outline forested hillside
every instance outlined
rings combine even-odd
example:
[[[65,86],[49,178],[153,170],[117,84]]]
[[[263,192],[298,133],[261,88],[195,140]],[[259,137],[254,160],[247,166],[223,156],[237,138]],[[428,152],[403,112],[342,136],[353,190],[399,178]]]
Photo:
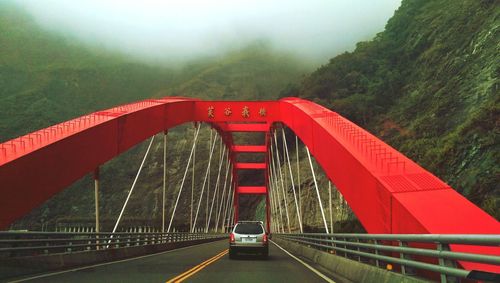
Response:
[[[1,2],[0,10],[0,142],[90,112],[141,99],[171,95],[196,97],[207,99],[255,99],[276,98],[283,87],[299,78],[307,69],[300,60],[284,54],[273,52],[266,44],[261,42],[219,57],[209,57],[174,66],[149,65],[130,59],[123,55],[94,46],[88,46],[74,39],[41,29],[29,16],[12,3]],[[87,176],[49,201],[16,224],[16,228],[40,229],[42,224],[50,230],[59,222],[71,223],[76,221],[88,224],[94,216],[91,177]],[[146,148],[146,142],[103,166],[101,200],[102,219],[106,230],[114,222],[132,183]],[[131,225],[147,225],[159,227],[161,219],[161,187],[162,141],[157,139],[124,218]],[[192,125],[187,125],[169,133],[169,181],[168,210],[172,207],[187,160],[185,156],[192,140]],[[205,127],[200,135],[197,169],[200,173],[206,168],[209,131]],[[180,219],[185,219],[178,223],[184,229],[189,195],[185,192],[181,200]],[[214,165],[212,183],[215,183],[216,169]],[[185,186],[190,189],[191,184],[189,180]]]
[[[286,84],[298,79],[305,69],[299,61],[289,56],[272,52],[264,43],[257,43],[244,49],[238,50],[221,57],[208,57],[177,66],[149,65],[133,60],[122,55],[93,46],[87,46],[74,39],[43,30],[26,14],[13,4],[5,2],[0,4],[0,104],[3,108],[0,112],[0,142],[43,127],[97,110],[141,99],[173,94],[178,95],[199,97],[207,99],[254,99],[275,97]]]
[[[298,96],[315,101],[336,111],[369,130],[444,180],[469,199],[500,220],[500,97],[499,93],[500,69],[499,45],[500,31],[500,6],[498,1],[490,0],[439,0],[433,1],[403,0],[402,5],[388,22],[385,29],[370,41],[358,43],[354,52],[347,52],[331,59],[329,63],[319,68],[299,84],[288,87],[281,96]]]
[[[174,67],[147,65],[99,47],[80,44],[76,40],[40,29],[32,19],[13,5],[0,3],[0,142],[19,135],[89,112],[138,99],[170,95],[189,96],[211,99],[263,99],[287,96],[297,96],[312,100],[342,114],[381,138],[451,185],[455,189],[500,220],[500,93],[499,89],[500,75],[499,43],[500,33],[500,6],[497,0],[403,0],[401,6],[387,23],[386,28],[369,41],[359,42],[354,51],[336,56],[308,76],[302,77],[307,65],[293,57],[273,51],[265,44],[259,43],[220,57],[205,58]],[[51,229],[59,222],[93,221],[93,196],[91,178],[87,176],[16,224],[16,228],[38,229],[42,223]],[[160,214],[162,143],[157,140],[126,214],[126,221],[132,225],[159,226]],[[113,222],[132,182],[146,146],[142,144],[103,166],[102,215],[105,229]],[[169,194],[167,207],[171,208],[184,169],[193,131],[191,124],[169,132]],[[322,224],[309,165],[301,148],[301,195],[305,226],[308,231],[320,231]],[[363,231],[345,202],[335,193],[333,206],[336,231]],[[201,137],[198,173],[206,167],[208,130],[203,128]],[[316,168],[324,206],[328,197],[327,181],[320,168]],[[185,193],[180,200],[182,218],[187,219],[189,195]],[[298,227],[293,206],[289,206],[291,226]],[[258,217],[263,218],[262,202],[257,211]],[[177,221],[177,227],[185,228],[185,221]],[[290,184],[288,184],[289,200],[293,198]],[[255,200],[247,205],[253,209],[257,204]],[[289,139],[289,146],[294,148],[294,139]],[[189,179],[186,188],[191,186]]]

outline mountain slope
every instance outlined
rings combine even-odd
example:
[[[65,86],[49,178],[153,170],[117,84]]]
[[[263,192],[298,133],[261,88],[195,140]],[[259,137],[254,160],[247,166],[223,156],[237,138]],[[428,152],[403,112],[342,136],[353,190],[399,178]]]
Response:
[[[495,0],[465,0],[461,1],[443,0],[432,1],[404,0],[401,6],[387,23],[386,28],[371,41],[358,43],[354,52],[341,54],[311,74],[298,86],[290,87],[283,91],[282,96],[301,96],[327,106],[366,128],[447,182],[465,196],[499,219],[500,215],[500,121],[500,97],[499,92],[500,72],[498,39],[500,35],[500,7]]]
[[[184,66],[177,66],[147,65],[96,47],[86,46],[72,38],[50,33],[38,27],[34,21],[13,4],[4,2],[0,5],[0,102],[3,111],[0,111],[0,142],[40,128],[90,112],[120,104],[146,98],[172,94],[210,99],[248,99],[252,97],[269,98],[277,96],[281,88],[298,78],[306,69],[300,61],[289,56],[273,53],[265,44],[259,43],[220,57],[206,58],[188,63]]]
[[[0,142],[90,112],[141,99],[169,95],[191,96],[206,99],[272,99],[278,96],[280,90],[288,84],[298,79],[306,69],[300,61],[289,56],[275,53],[262,42],[220,57],[204,58],[178,66],[147,65],[109,51],[79,43],[72,38],[66,37],[43,30],[26,14],[12,3],[0,2]],[[91,177],[86,176],[15,224],[16,228],[40,229],[42,225],[52,230],[59,222],[92,224],[94,211]],[[101,210],[104,230],[109,229],[123,203],[144,153],[147,141],[102,166]],[[138,186],[129,204],[124,220],[131,225],[153,225],[158,227],[161,219],[162,141],[157,140],[148,159]],[[172,208],[183,172],[193,132],[190,124],[169,132],[168,209]],[[177,229],[185,228],[185,224],[189,195],[185,192],[181,198]],[[208,157],[205,149],[198,152],[197,172],[204,172]],[[200,135],[200,148],[207,148],[209,132],[205,128]],[[216,172],[212,172],[212,183],[215,183]],[[256,203],[249,203],[250,209]],[[191,187],[189,180],[185,186]]]

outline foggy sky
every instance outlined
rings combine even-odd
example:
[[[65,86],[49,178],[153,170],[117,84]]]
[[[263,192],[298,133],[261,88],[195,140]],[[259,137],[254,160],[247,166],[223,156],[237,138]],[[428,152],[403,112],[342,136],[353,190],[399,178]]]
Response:
[[[14,0],[24,7],[44,28],[75,37],[89,44],[101,46],[150,61],[182,61],[202,56],[219,55],[231,50],[244,47],[258,40],[267,42],[276,49],[292,52],[305,58],[321,62],[345,50],[352,50],[356,42],[370,39],[378,32],[382,31],[386,23],[400,4],[401,0],[257,0],[250,1],[224,0],[71,0]]]

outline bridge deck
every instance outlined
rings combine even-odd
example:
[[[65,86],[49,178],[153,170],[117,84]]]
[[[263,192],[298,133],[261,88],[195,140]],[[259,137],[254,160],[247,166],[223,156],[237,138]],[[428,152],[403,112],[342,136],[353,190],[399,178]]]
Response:
[[[49,274],[37,278],[32,282],[146,282],[166,282],[220,253],[228,248],[228,243],[224,240],[180,249],[140,258],[107,264],[66,272]],[[272,244],[270,244],[269,258],[265,260],[254,257],[242,257],[236,260],[230,260],[227,254],[189,277],[185,282],[318,282],[324,282],[324,280],[300,263]]]

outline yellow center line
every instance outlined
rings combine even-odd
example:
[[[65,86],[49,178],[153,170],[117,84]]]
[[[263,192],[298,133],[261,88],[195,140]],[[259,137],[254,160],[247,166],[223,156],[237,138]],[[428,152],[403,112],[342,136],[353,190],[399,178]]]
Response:
[[[210,260],[205,262],[194,268],[188,272],[184,274],[179,278],[176,279],[176,282],[181,282],[195,274],[200,271],[207,266],[212,263],[223,257],[223,256],[228,253],[224,253],[215,257]]]
[[[183,282],[183,281],[197,273],[203,269],[207,266],[221,258],[228,253],[224,253],[224,254],[218,256],[210,261],[205,263],[200,266],[199,266],[194,270],[187,274],[185,274],[180,278],[179,278],[174,282]]]
[[[198,272],[210,264],[216,261],[221,258],[228,253],[228,248],[220,253],[209,259],[197,265],[183,273],[167,281],[166,283],[174,283],[181,282],[185,280]]]

